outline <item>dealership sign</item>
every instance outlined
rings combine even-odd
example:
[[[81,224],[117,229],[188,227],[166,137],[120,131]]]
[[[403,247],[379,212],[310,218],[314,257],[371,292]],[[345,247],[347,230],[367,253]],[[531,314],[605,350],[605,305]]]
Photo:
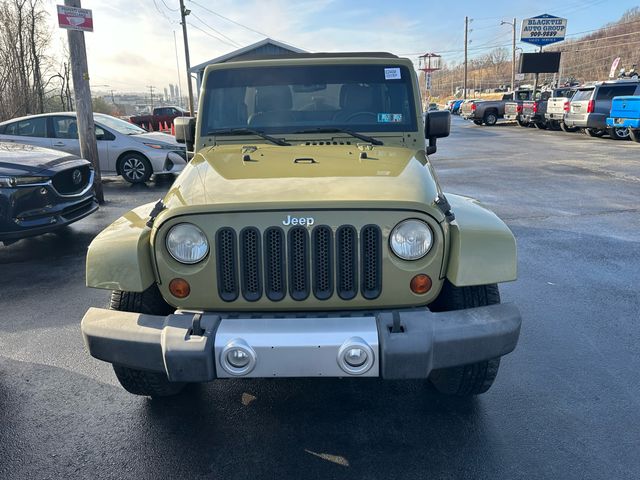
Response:
[[[520,41],[541,46],[557,42],[564,41],[566,32],[567,19],[553,16],[548,14],[544,14],[539,16],[522,20]]]
[[[90,9],[86,9],[57,5],[58,21],[60,28],[64,28],[74,30],[86,31],[93,32],[93,25],[92,12]]]

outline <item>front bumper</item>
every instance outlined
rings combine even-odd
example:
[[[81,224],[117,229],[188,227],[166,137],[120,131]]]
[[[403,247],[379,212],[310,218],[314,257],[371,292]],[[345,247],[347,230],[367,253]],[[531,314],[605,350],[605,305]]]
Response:
[[[368,376],[392,379],[427,378],[431,370],[468,364],[499,357],[512,351],[517,344],[521,323],[520,312],[511,303],[434,314],[425,308],[345,315],[328,312],[311,315],[232,315],[179,312],[165,317],[93,308],[89,309],[82,320],[81,327],[85,343],[91,355],[101,360],[126,367],[166,373],[170,381],[203,382],[219,378],[242,377],[322,377]],[[241,344],[253,357],[252,369],[242,373],[234,372],[225,359],[228,349]],[[362,348],[370,353],[365,370],[351,371],[344,363],[343,353],[353,348]]]

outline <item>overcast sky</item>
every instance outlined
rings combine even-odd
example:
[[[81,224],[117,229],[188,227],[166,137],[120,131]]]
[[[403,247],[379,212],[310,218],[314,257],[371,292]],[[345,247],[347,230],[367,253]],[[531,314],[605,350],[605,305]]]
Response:
[[[498,45],[509,47],[511,40],[511,27],[499,23],[516,17],[519,23],[523,18],[546,13],[568,18],[567,33],[571,36],[600,27],[605,23],[617,20],[625,10],[638,5],[638,0],[538,0],[534,2],[518,2],[511,0],[475,1],[389,0],[214,0],[185,0],[185,6],[193,12],[188,18],[191,64],[195,65],[262,39],[266,36],[309,51],[387,51],[414,59],[420,54],[428,52],[441,53],[445,61],[458,64],[463,58],[464,16],[470,16],[470,55],[479,55]],[[185,92],[184,53],[177,0],[83,0],[82,6],[93,10],[94,32],[85,34],[91,80],[94,90],[114,90],[118,92],[145,91],[148,84],[161,90],[170,83],[178,84],[174,30],[177,43],[182,85]],[[60,51],[66,40],[66,33],[57,27],[55,4],[63,1],[46,0],[54,33],[52,40],[54,50]],[[535,47],[519,44],[528,52]]]

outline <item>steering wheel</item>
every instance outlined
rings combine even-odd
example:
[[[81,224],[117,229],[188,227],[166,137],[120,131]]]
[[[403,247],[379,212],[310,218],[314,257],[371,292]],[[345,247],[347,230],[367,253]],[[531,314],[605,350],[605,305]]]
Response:
[[[372,117],[376,122],[377,120],[377,116],[376,114],[371,112],[362,111],[360,112],[356,112],[347,116],[345,119],[345,122],[350,122],[355,118],[358,116],[363,116]]]

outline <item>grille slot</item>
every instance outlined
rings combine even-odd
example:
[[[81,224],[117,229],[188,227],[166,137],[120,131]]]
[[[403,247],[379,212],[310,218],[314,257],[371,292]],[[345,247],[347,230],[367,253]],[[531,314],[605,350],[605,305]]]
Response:
[[[241,285],[243,297],[248,301],[256,301],[262,296],[262,289],[261,270],[260,266],[261,260],[261,244],[260,233],[258,229],[254,227],[247,227],[240,232],[240,238]]]
[[[220,298],[225,301],[233,301],[237,299],[238,295],[236,238],[236,234],[234,230],[230,228],[221,228],[216,234],[216,247],[217,269],[218,291]]]
[[[289,281],[290,295],[294,300],[299,301],[306,299],[309,294],[309,239],[307,230],[303,227],[295,227],[290,229],[288,233],[289,241],[288,245],[289,257]]]
[[[328,299],[332,296],[334,287],[333,276],[333,264],[334,260],[333,243],[333,233],[330,227],[322,225],[314,228],[312,233],[313,257],[313,289],[315,297],[320,300],[324,300]]]
[[[284,298],[286,291],[285,252],[284,234],[281,228],[271,227],[266,230],[264,236],[265,280],[265,288],[267,297],[273,301],[278,301]]]
[[[382,236],[379,227],[375,225],[367,225],[361,229],[361,266],[362,270],[361,277],[362,284],[361,289],[362,296],[367,299],[375,299],[381,294],[381,268],[382,246]]]
[[[348,300],[353,298],[357,295],[358,257],[357,248],[358,246],[356,229],[351,226],[341,226],[336,233],[336,250],[337,292],[341,299]]]

